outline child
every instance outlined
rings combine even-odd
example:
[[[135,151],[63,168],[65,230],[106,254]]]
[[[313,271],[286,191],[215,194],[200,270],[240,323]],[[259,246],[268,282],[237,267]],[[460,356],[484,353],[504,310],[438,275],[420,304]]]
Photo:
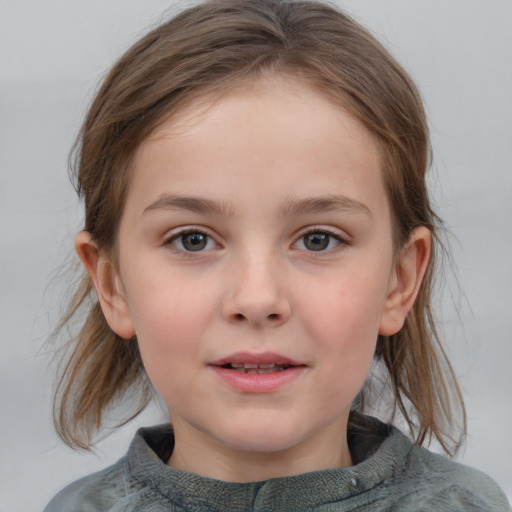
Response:
[[[411,511],[510,510],[502,491],[485,475],[429,452],[420,445],[434,437],[449,455],[459,447],[464,431],[464,407],[454,375],[438,342],[431,301],[439,220],[430,205],[424,180],[429,158],[428,128],[418,92],[405,72],[367,32],[346,16],[321,3],[266,0],[217,0],[191,8],[154,30],[130,49],[111,70],[94,100],[80,133],[76,169],[77,190],[85,203],[85,229],[76,236],[76,250],[87,271],[62,326],[84,307],[89,309],[57,392],[56,425],[67,444],[87,449],[109,406],[126,395],[134,397],[134,416],[147,404],[154,388],[167,405],[173,425],[139,430],[126,456],[110,468],[72,484],[53,499],[45,511],[167,510],[296,511],[384,510]],[[383,402],[388,388],[391,395],[390,411],[400,410],[414,438],[414,444],[396,428],[363,414],[372,403]],[[461,418],[462,432],[453,432],[456,419]]]

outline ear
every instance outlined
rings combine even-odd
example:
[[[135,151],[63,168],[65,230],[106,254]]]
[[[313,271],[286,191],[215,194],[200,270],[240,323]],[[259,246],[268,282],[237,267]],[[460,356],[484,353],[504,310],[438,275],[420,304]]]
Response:
[[[97,245],[93,240],[91,234],[85,231],[80,231],[75,238],[75,248],[78,255],[90,276],[94,284],[103,313],[109,325],[113,331],[123,338],[128,339],[134,336],[135,332],[130,311],[125,295],[119,275],[109,255],[99,250]]]
[[[392,275],[388,292],[383,308],[379,326],[379,334],[385,336],[395,335],[402,327],[409,312],[415,301],[430,260],[432,241],[430,230],[422,225],[414,229],[411,233],[408,240],[401,250],[398,261]]]

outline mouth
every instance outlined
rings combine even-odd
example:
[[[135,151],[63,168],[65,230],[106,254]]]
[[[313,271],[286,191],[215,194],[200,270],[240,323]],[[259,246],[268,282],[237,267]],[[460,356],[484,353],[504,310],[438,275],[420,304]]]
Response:
[[[289,364],[267,363],[235,363],[233,362],[225,364],[219,366],[222,368],[233,370],[240,373],[249,374],[262,374],[273,373],[283,371],[295,366],[300,366],[298,365]]]
[[[301,378],[308,366],[300,361],[295,361],[285,356],[268,352],[264,353],[240,352],[213,362],[209,364],[219,378],[231,389],[238,393],[249,394],[264,394],[273,393],[285,388],[293,382]]]
[[[274,353],[260,353],[244,352],[231,355],[211,363],[212,366],[245,374],[259,374],[274,373],[305,366],[302,362],[293,360],[285,356]]]

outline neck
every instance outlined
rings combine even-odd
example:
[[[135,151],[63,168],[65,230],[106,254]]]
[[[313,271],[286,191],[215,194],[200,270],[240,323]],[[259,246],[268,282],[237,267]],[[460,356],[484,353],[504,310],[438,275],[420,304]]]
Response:
[[[240,450],[235,447],[227,446],[199,431],[192,432],[180,429],[178,425],[174,425],[175,437],[175,447],[168,462],[169,466],[203,476],[220,480],[239,483],[261,481],[273,478],[291,476],[319,470],[353,465],[347,441],[346,423],[344,429],[336,422],[329,426],[325,430],[293,447],[277,451],[264,452],[253,450]]]

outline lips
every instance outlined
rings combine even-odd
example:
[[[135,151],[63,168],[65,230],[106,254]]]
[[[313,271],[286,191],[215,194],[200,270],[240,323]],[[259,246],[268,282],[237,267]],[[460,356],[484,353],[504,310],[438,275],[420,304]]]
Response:
[[[292,382],[306,371],[307,365],[278,354],[270,353],[255,354],[251,353],[237,353],[214,362],[209,365],[224,382],[237,391],[248,393],[267,393],[276,391]]]
[[[281,371],[293,366],[306,366],[302,363],[291,359],[285,356],[279,354],[267,352],[263,353],[259,353],[239,352],[210,363],[211,365],[239,371],[254,370],[260,370]]]
[[[265,363],[229,363],[221,367],[231,369],[241,373],[250,374],[261,374],[277,372],[285,370],[289,368],[294,365],[287,364]]]

